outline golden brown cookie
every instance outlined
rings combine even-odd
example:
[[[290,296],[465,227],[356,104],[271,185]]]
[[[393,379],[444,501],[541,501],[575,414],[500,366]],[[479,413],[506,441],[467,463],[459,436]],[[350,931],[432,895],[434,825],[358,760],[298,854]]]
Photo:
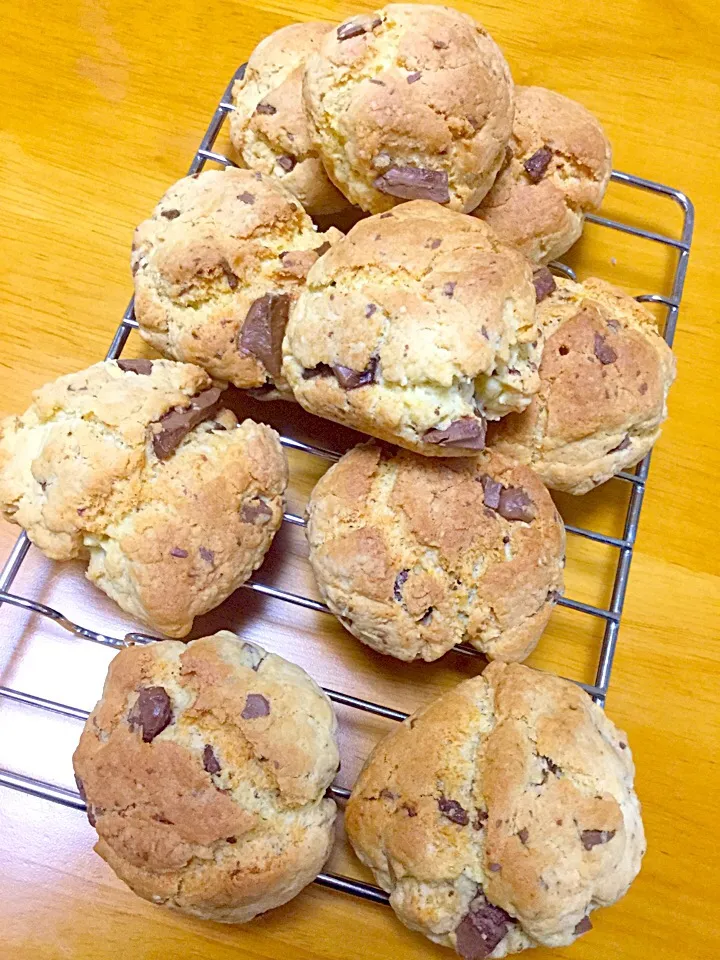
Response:
[[[407,199],[426,199],[445,204],[454,210],[471,211],[488,191],[502,162],[513,119],[513,86],[509,68],[499,48],[483,28],[468,16],[448,7],[392,3],[379,11],[354,17],[327,34],[318,53],[308,60],[304,81],[304,95],[312,136],[331,179],[352,202],[375,214]]]
[[[223,171],[209,170],[180,180],[168,190],[151,217],[136,228],[131,265],[135,279],[135,313],[142,337],[164,356],[202,366],[213,378],[244,388],[257,388],[273,384],[286,391],[280,376],[281,345],[289,310],[310,268],[339,232],[319,234],[295,197],[275,179],[258,172],[228,168]]]
[[[189,632],[194,618],[220,604],[260,565],[282,520],[288,465],[275,431],[249,420],[239,425],[233,413],[221,407],[221,393],[199,367],[167,361],[121,360],[104,362],[49,383],[35,393],[33,403],[21,417],[8,417],[0,426],[0,507],[6,518],[24,528],[33,542],[52,560],[88,559],[87,577],[129,613],[168,636],[181,637]]]
[[[99,834],[95,851],[141,897],[197,917],[238,924],[290,900],[318,874],[331,849],[336,808],[324,795],[340,764],[335,739],[336,719],[328,698],[301,668],[226,631],[187,643],[168,641],[123,649],[111,663],[102,696],[88,720],[72,760],[79,789],[87,804],[88,818]]]
[[[430,456],[463,456],[484,446],[485,418],[496,418],[526,407],[539,384],[537,369],[541,354],[530,265],[521,254],[501,242],[481,220],[443,209],[430,201],[413,201],[359,222],[313,266],[288,323],[283,348],[283,372],[299,403],[311,412]]]
[[[590,912],[620,900],[637,874],[645,848],[640,808],[633,786],[634,768],[626,737],[577,685],[521,665],[491,663],[482,676],[467,680],[407,720],[376,746],[356,783],[346,810],[347,835],[361,860],[370,867],[402,923],[453,949],[465,960],[500,957],[534,946],[563,947],[591,928]]]
[[[352,634],[377,651],[405,660],[435,660],[456,644],[468,642],[492,659],[523,660],[534,648],[563,589],[564,527],[550,496],[533,472],[492,453],[470,459],[436,460],[370,443],[352,449],[324,475],[313,491],[307,508],[310,560],[323,599]]]
[[[600,279],[589,279],[580,284],[557,278],[554,289],[538,304],[538,319],[546,341],[540,370],[541,388],[526,411],[519,415],[511,415],[489,429],[488,443],[509,458],[531,465],[548,487],[574,494],[584,494],[640,460],[648,453],[660,435],[660,427],[667,414],[667,394],[675,376],[675,359],[670,349],[659,334],[652,314],[633,298]]]
[[[331,182],[311,141],[302,98],[302,84],[305,65],[309,57],[319,50],[322,39],[333,26],[329,23],[311,21],[287,25],[264,38],[249,57],[245,73],[234,85],[232,97],[234,109],[229,119],[231,141],[247,167],[275,177],[298,198],[307,212],[313,216],[339,212],[349,206],[349,202]]]
[[[518,248],[533,261],[544,264],[563,255],[581,235],[585,214],[598,209],[604,196],[612,169],[611,148],[599,122],[584,106],[549,89],[533,87],[516,87],[515,110],[512,136],[505,161],[492,188],[474,213],[494,228],[500,237]]]

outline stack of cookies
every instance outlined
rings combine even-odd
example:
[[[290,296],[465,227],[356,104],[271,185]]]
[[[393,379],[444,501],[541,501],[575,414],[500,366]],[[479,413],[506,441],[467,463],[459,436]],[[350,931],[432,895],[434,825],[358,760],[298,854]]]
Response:
[[[394,4],[338,25],[307,23],[288,27],[261,41],[234,87],[230,132],[238,164],[180,179],[136,231],[131,258],[139,333],[164,359],[103,362],[40,389],[27,413],[0,424],[0,508],[53,560],[86,559],[88,577],[129,613],[169,638],[185,637],[196,617],[222,602],[259,567],[282,520],[288,466],[275,431],[223,409],[221,394],[230,384],[263,399],[282,399],[374,438],[347,453],[319,482],[306,509],[310,561],[325,603],[351,633],[376,651],[403,660],[435,660],[460,643],[498,662],[427,708],[376,749],[353,793],[348,820],[349,839],[385,889],[401,921],[470,959],[499,956],[539,944],[563,946],[590,928],[589,911],[620,898],[639,869],[644,842],[627,741],[577,687],[514,664],[532,653],[563,590],[565,529],[548,489],[582,495],[644,458],[658,437],[676,365],[650,314],[631,296],[596,278],[575,283],[549,268],[580,237],[586,214],[600,206],[612,171],[610,146],[598,121],[581,105],[544,87],[515,87],[503,53],[481,25],[451,8]],[[334,715],[327,699],[302,670],[227,633],[182,644],[170,640],[120,653],[75,755],[78,783],[100,836],[98,851],[141,896],[202,917],[239,923],[288,900],[318,873],[331,845],[335,805],[324,795],[338,766]]]

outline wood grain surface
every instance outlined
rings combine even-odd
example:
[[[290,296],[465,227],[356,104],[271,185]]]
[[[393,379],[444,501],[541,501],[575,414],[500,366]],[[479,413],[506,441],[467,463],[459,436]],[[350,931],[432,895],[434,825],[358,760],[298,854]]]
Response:
[[[608,703],[610,715],[629,732],[650,847],[640,877],[620,905],[594,915],[595,930],[568,950],[538,951],[537,957],[716,960],[720,955],[718,842],[718,635],[720,588],[716,483],[720,470],[718,286],[720,179],[717,175],[720,21],[716,8],[700,0],[674,4],[658,0],[548,0],[456,4],[483,21],[505,50],[517,82],[546,84],[581,100],[600,117],[614,143],[615,167],[683,188],[697,204],[697,229],[677,341],[679,377],[670,397],[671,416],[654,456]],[[226,82],[262,36],[294,19],[342,19],[368,3],[271,2],[120,0],[2,0],[0,21],[0,413],[20,412],[40,383],[102,358],[130,293],[129,252],[132,229],[185,170]],[[134,898],[92,851],[93,833],[82,813],[0,789],[0,956],[20,960],[135,960],[251,958],[435,958],[453,955],[401,927],[389,910],[312,886],[292,903],[240,929],[188,920]],[[410,710],[482,666],[452,653],[433,665],[405,665],[373,655],[329,618],[241,591],[196,626],[195,635],[226,625],[301,663],[323,684]],[[73,638],[36,618],[4,607],[0,624],[0,683],[89,709],[99,694],[110,652]],[[0,701],[0,765],[66,785],[80,725]],[[667,292],[674,253],[591,226],[570,259],[583,275],[595,273],[622,284],[633,293]],[[117,635],[134,625],[84,581],[80,565],[54,566],[32,550],[15,589],[57,606],[81,622]],[[531,663],[591,681],[601,636],[598,621],[559,609]],[[568,595],[597,604],[608,603],[615,550],[570,538]],[[566,520],[619,535],[627,492],[620,480],[582,499],[557,498]],[[264,581],[313,594],[301,529],[283,529],[261,573]],[[342,784],[350,784],[363,758],[388,724],[341,709]],[[645,199],[613,186],[604,206],[654,230],[679,230],[679,210],[666,200]],[[295,433],[341,446],[350,440],[339,428],[321,426],[287,406],[245,404],[245,410]],[[301,454],[292,456],[291,509],[300,510],[322,466]],[[331,868],[368,876],[348,852],[340,829]],[[6,556],[17,530],[0,525],[0,555]],[[127,350],[144,352],[135,336]]]

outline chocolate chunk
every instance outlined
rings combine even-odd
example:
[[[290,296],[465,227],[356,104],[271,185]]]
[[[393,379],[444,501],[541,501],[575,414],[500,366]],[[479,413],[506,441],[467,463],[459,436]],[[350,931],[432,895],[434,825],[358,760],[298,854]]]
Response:
[[[152,425],[159,427],[158,431],[153,433],[152,439],[154,452],[158,459],[165,460],[175,451],[187,434],[202,422],[213,417],[219,408],[221,394],[221,390],[217,388],[210,388],[193,397],[187,407],[181,408],[175,408],[167,413]]]
[[[214,563],[215,556],[213,551],[201,546],[199,550],[200,557],[205,561],[210,564]]]
[[[265,524],[272,515],[272,510],[265,502],[258,498],[255,498],[243,504],[240,513],[241,518],[244,522]]]
[[[642,395],[646,394],[648,390],[648,385],[645,381],[639,387],[639,393]]]
[[[171,556],[178,558],[187,558],[189,553],[185,550],[178,547],[173,547],[169,552]]]
[[[221,268],[227,280],[228,285],[232,291],[238,287],[238,278],[234,273],[230,265],[226,259],[221,262]]]
[[[243,192],[236,197],[244,203],[249,205],[253,205],[255,201],[255,196],[248,192]]]
[[[445,49],[450,45],[445,41],[436,39],[432,39],[432,44],[435,49]]]
[[[615,447],[608,451],[608,453],[618,452],[626,449],[632,446],[630,436],[626,435],[622,441]]]
[[[281,168],[287,172],[289,172],[293,170],[297,162],[296,158],[288,154],[283,154],[277,158],[277,163]]]
[[[448,183],[448,177],[447,172],[409,166],[392,166],[384,173],[375,179],[373,184],[376,189],[385,194],[407,200],[418,199],[424,199],[446,204],[450,199]]]
[[[427,626],[431,622],[434,609],[433,607],[429,607],[422,617],[417,621],[419,625]]]
[[[483,496],[484,504],[489,508],[497,511],[499,507],[501,494],[503,489],[502,484],[494,480],[488,474],[484,474],[479,478],[483,488]]]
[[[438,800],[438,807],[442,815],[454,823],[461,825],[466,825],[470,822],[467,812],[457,801],[441,796]]]
[[[376,27],[382,24],[381,18],[375,18],[369,24],[364,17],[363,19],[353,19],[345,22],[337,28],[336,35],[338,40],[342,41],[356,37],[372,31]]]
[[[434,238],[429,241],[426,245],[431,249],[435,249],[439,248],[443,240],[439,238]]]
[[[530,179],[533,183],[538,183],[543,177],[552,158],[552,151],[546,147],[542,147],[529,158],[523,162],[523,166]]]
[[[250,661],[249,664],[250,668],[256,673],[266,656],[265,651],[251,643],[245,642],[243,645],[243,650],[245,654],[245,658]]]
[[[240,352],[254,356],[263,364],[272,377],[280,376],[282,362],[282,342],[289,315],[290,299],[289,294],[279,293],[269,293],[257,299],[251,304],[240,332],[238,344]]]
[[[125,372],[131,372],[140,375],[150,375],[153,367],[152,361],[148,359],[127,359],[125,360],[117,360],[117,364],[120,369]]]
[[[474,830],[478,831],[484,828],[484,826],[488,819],[488,815],[487,811],[481,810],[477,810],[475,819],[472,825]]]
[[[472,417],[463,417],[453,422],[445,429],[432,428],[425,433],[422,439],[427,443],[440,445],[446,447],[460,447],[475,450],[481,450],[485,448],[486,426],[484,420]]]
[[[260,102],[257,106],[255,110],[255,114],[268,115],[273,115],[277,113],[277,108],[269,103],[264,102]]]
[[[415,805],[411,803],[404,803],[401,808],[407,813],[408,817],[412,818],[417,816],[417,809]]]
[[[398,602],[402,602],[402,587],[408,578],[410,570],[404,569],[397,574],[394,584],[394,597]]]
[[[494,862],[489,864],[489,870],[492,872],[500,872],[502,866],[498,863],[494,863]]]
[[[80,796],[83,801],[87,802],[87,798],[82,780],[75,773],[74,777],[78,791]]]
[[[620,323],[614,318],[609,318],[606,322],[609,328],[616,332],[620,329]]]
[[[332,368],[334,374],[340,386],[346,390],[353,390],[375,382],[378,363],[377,357],[371,357],[366,368],[361,371],[357,371],[345,366],[335,364]]]
[[[607,342],[605,338],[600,333],[595,333],[594,338],[594,353],[597,359],[604,365],[608,365],[617,361],[617,353]]]
[[[536,517],[536,511],[533,502],[527,493],[521,488],[509,487],[501,491],[497,510],[501,516],[510,521],[519,521],[530,522]]]
[[[488,902],[480,893],[470,904],[469,912],[456,929],[456,950],[463,960],[483,960],[491,954],[506,935],[509,925],[514,921],[504,910]]]
[[[384,82],[376,78],[371,78],[370,77],[369,82],[374,84],[376,85],[385,86]]]
[[[454,295],[454,292],[457,285],[456,281],[448,281],[443,286],[443,295],[451,299]]]
[[[205,771],[211,774],[218,774],[221,770],[221,766],[215,754],[211,745],[205,745],[203,753],[203,764]]]
[[[627,749],[627,743],[621,741],[619,744],[620,749],[624,750]]]
[[[177,209],[171,209],[167,210],[161,211],[161,216],[169,220],[172,220],[180,216],[180,211]]]
[[[169,725],[172,719],[172,709],[170,699],[165,689],[160,686],[154,686],[141,689],[136,702],[128,715],[128,719],[131,729],[140,726],[142,730],[142,738],[144,742],[149,743]]]
[[[529,837],[529,833],[527,828],[522,828],[517,834],[518,837],[523,845],[527,844]]]
[[[331,245],[328,241],[324,241],[319,247],[315,248],[314,252],[316,253],[318,257],[323,255],[330,249]]]
[[[229,844],[234,844],[237,842],[237,838],[235,836],[231,836],[226,838],[226,842]]]
[[[270,703],[263,695],[259,694],[249,693],[246,699],[245,705],[241,714],[242,718],[248,720],[268,716],[270,712]]]
[[[365,308],[365,317],[368,318],[372,316],[377,310],[376,304],[372,303],[368,303]]]
[[[420,79],[422,75],[422,71],[415,71],[407,76],[406,79],[408,84],[412,84],[416,82]]]
[[[607,843],[615,836],[615,830],[607,831],[590,829],[582,831],[581,836],[582,843],[585,849],[589,851],[595,846]]]
[[[302,372],[302,378],[305,380],[309,380],[318,377],[323,377],[330,376],[334,373],[332,367],[325,363],[320,363],[312,368],[304,368]]]
[[[556,283],[553,275],[547,267],[543,267],[533,272],[533,283],[536,295],[536,302],[539,303],[556,290]]]
[[[589,917],[586,915],[583,919],[578,922],[573,931],[575,936],[579,936],[590,931],[592,928],[592,924]]]

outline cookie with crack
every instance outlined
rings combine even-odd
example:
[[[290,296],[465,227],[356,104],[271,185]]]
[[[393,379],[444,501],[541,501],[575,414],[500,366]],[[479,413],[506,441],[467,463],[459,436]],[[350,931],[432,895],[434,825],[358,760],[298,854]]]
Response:
[[[667,415],[667,395],[676,373],[675,357],[659,333],[653,315],[633,298],[600,279],[589,279],[581,283],[557,278],[553,290],[539,303],[538,318],[546,341],[540,370],[541,388],[526,411],[519,416],[511,415],[489,429],[488,443],[505,455],[533,467],[548,487],[573,494],[584,494],[644,458],[659,437],[661,425]]]
[[[352,634],[379,652],[405,660],[435,660],[456,644],[469,643],[492,659],[523,660],[534,648],[563,589],[565,529],[549,494],[531,470],[489,453],[470,459],[436,460],[370,443],[352,449],[320,479],[309,499],[307,532],[310,561],[323,599]]]
[[[121,879],[140,897],[197,917],[228,923],[242,923],[292,899],[317,875],[331,850],[336,804],[324,795],[339,766],[335,715],[327,696],[300,667],[224,631],[186,644],[173,640],[124,648],[111,663],[102,696],[88,720],[73,758],[76,780],[98,838],[95,849]]]
[[[484,446],[485,418],[497,418],[526,407],[539,385],[537,367],[541,354],[530,265],[523,256],[505,244],[480,220],[445,209],[428,201],[414,201],[359,222],[313,266],[288,323],[283,348],[283,372],[298,402],[308,411],[430,456],[463,456]]]
[[[235,82],[232,95],[234,109],[229,118],[230,139],[246,167],[276,177],[300,201],[307,212],[313,216],[337,213],[348,207],[349,202],[330,180],[311,140],[302,99],[302,84],[305,65],[309,57],[319,50],[322,39],[333,26],[328,23],[312,21],[287,25],[264,38],[249,57],[244,75]]]
[[[544,264],[563,255],[580,237],[586,214],[599,208],[605,193],[612,169],[611,147],[598,120],[581,104],[545,87],[516,87],[515,110],[512,136],[505,161],[491,189],[474,213],[492,226],[500,237],[518,248],[533,261]]]
[[[351,202],[372,213],[382,212],[407,199],[428,199],[462,211],[472,211],[489,190],[503,160],[513,119],[513,86],[509,68],[500,50],[485,30],[470,17],[447,7],[392,3],[377,12],[353,17],[326,35],[319,53],[308,59],[303,90],[312,136],[330,177]]]
[[[141,336],[165,357],[202,366],[214,378],[242,388],[277,387],[280,392],[287,391],[280,376],[281,344],[290,306],[304,282],[308,270],[339,233],[336,229],[320,235],[295,197],[276,180],[259,172],[229,168],[222,171],[210,170],[181,179],[167,191],[150,218],[139,225],[135,233],[132,256],[135,291],[135,312]]]
[[[454,950],[465,960],[500,958],[533,946],[562,947],[591,929],[590,912],[620,900],[638,873],[645,846],[640,808],[633,786],[634,768],[626,737],[578,685],[517,664],[494,663],[481,676],[465,681],[411,717],[376,746],[355,785],[346,811],[345,826],[355,851],[390,896],[390,903],[403,924]]]
[[[32,541],[52,560],[87,559],[87,577],[129,613],[168,636],[183,637],[191,629],[193,618],[219,605],[260,565],[282,520],[288,465],[275,431],[249,420],[239,424],[231,411],[222,408],[221,392],[200,367],[163,360],[121,360],[104,362],[49,383],[35,393],[33,403],[21,417],[8,417],[0,426],[0,508],[7,519],[23,527]]]

